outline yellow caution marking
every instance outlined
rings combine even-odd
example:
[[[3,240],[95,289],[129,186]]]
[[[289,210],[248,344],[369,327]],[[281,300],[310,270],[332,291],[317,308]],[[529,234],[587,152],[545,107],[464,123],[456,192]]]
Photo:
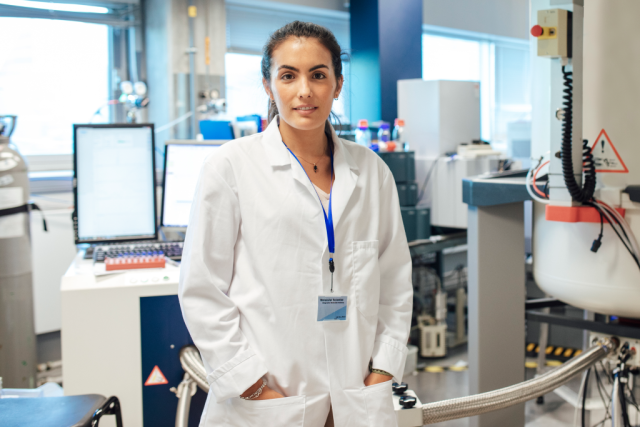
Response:
[[[455,365],[451,367],[448,369],[451,371],[459,372],[468,370],[467,366],[457,366]]]
[[[527,352],[532,352],[536,346],[534,343],[529,343],[526,348]]]
[[[556,349],[554,353],[555,356],[560,356],[564,350],[564,348],[563,347],[560,347],[556,348]]]
[[[579,349],[574,353],[574,357],[580,356],[579,355],[583,352],[581,351],[583,350]]]
[[[540,349],[540,348],[539,344],[537,347],[536,345],[535,352],[535,353],[539,353]]]
[[[552,352],[554,348],[553,346],[548,346],[545,351],[547,355],[550,355]]]
[[[444,372],[444,368],[440,366],[429,366],[425,368],[425,372],[436,373]]]
[[[566,349],[563,354],[563,357],[569,358],[569,356],[570,358],[573,352],[573,349]]]
[[[532,361],[529,361],[525,362],[525,367],[528,368],[533,369],[537,369],[538,364],[537,363],[537,362]]]
[[[546,364],[548,366],[554,367],[559,366],[563,364],[561,361],[552,360],[548,360]]]

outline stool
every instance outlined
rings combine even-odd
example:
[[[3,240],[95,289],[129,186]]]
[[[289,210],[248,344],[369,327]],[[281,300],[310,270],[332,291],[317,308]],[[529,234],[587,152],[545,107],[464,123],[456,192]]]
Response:
[[[95,394],[83,395],[57,397],[27,398],[10,398],[0,399],[0,425],[4,427],[25,427],[29,426],[48,427],[98,427],[100,418],[104,415],[115,415],[117,427],[123,427],[119,399],[114,396],[108,398]]]

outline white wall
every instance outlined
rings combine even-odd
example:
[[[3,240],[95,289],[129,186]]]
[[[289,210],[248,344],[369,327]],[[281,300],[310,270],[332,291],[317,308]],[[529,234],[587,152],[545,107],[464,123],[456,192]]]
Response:
[[[529,39],[529,0],[423,0],[423,23],[425,24],[508,37],[525,39]]]

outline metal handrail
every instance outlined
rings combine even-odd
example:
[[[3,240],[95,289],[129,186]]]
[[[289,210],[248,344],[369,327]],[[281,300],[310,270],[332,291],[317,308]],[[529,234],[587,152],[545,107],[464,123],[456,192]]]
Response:
[[[599,342],[581,355],[546,373],[530,380],[493,391],[470,396],[429,403],[422,406],[424,425],[432,424],[455,419],[474,416],[510,407],[536,398],[552,391],[568,382],[572,378],[604,358],[618,347],[618,341],[606,339]],[[197,349],[193,346],[187,346],[180,351],[180,361],[186,373],[185,378],[176,391],[180,399],[179,406],[179,414],[184,419],[188,419],[188,410],[191,397],[195,392],[195,385],[192,389],[190,385],[197,384],[205,393],[209,391],[204,365]],[[178,415],[176,419],[176,427],[181,427],[187,424],[178,424]]]

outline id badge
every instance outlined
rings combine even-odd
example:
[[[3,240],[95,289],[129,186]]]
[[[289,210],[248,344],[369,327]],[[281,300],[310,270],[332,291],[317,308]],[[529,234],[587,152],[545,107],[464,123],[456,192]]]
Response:
[[[347,321],[347,296],[318,296],[318,312],[317,321],[321,322],[326,321]]]

